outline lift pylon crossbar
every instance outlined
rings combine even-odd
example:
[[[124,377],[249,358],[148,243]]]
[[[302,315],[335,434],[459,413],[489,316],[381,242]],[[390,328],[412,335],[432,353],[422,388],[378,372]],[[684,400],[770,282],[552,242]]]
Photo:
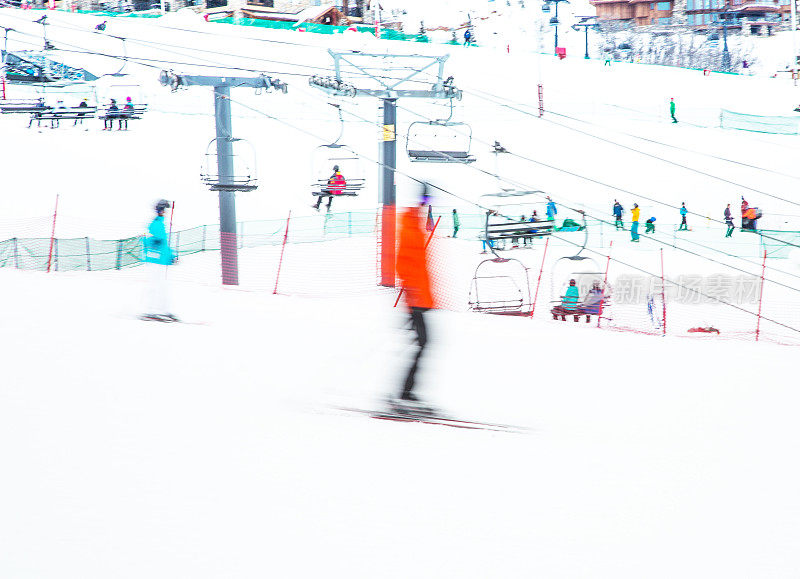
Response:
[[[334,77],[314,76],[309,80],[309,84],[333,96],[365,96],[384,99],[395,98],[461,99],[463,92],[453,86],[450,79],[444,79],[444,65],[450,55],[435,56],[396,54],[379,54],[355,52],[339,52],[328,49],[328,51],[334,61]],[[371,67],[355,61],[359,59],[372,59],[384,63],[392,59],[405,59],[423,61],[420,66],[412,69],[410,73],[400,78],[385,77],[387,67]],[[400,85],[410,82],[433,67],[437,67],[436,80],[430,89],[400,89]],[[381,88],[358,87],[343,79],[343,63],[350,66],[366,78],[378,84]],[[374,74],[371,70],[380,70],[380,75]],[[409,70],[409,66],[402,69]],[[427,80],[424,84],[431,84]]]

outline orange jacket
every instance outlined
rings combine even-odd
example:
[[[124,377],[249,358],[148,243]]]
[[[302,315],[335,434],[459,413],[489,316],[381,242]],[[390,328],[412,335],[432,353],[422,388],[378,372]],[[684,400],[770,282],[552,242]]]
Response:
[[[425,245],[427,241],[425,230],[425,218],[420,207],[407,209],[401,216],[396,270],[401,282],[407,306],[429,309],[435,307],[433,298]]]
[[[757,213],[755,209],[753,208],[749,208],[744,212],[743,217],[744,217],[751,220],[755,220],[756,218]]]

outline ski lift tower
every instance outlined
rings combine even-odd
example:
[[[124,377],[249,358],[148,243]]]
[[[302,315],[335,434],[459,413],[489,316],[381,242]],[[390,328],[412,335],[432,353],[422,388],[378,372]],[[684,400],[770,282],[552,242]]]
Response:
[[[382,208],[381,231],[381,263],[380,286],[395,287],[396,207],[396,190],[395,186],[397,103],[397,98],[461,99],[462,91],[453,86],[453,77],[444,78],[444,65],[449,55],[438,56],[383,54],[355,52],[339,52],[328,49],[334,63],[334,77],[313,76],[309,80],[310,85],[333,96],[348,97],[366,96],[381,99],[383,108],[383,120],[379,175]],[[350,83],[345,75],[356,80]]]
[[[183,75],[178,75],[168,71],[162,71],[159,78],[162,85],[171,87],[173,91],[181,87],[196,86],[208,86],[214,88],[214,104],[216,131],[217,175],[207,175],[204,180],[211,190],[219,192],[220,220],[220,238],[222,269],[222,284],[227,285],[238,285],[237,226],[235,208],[235,191],[253,191],[258,186],[250,176],[243,178],[234,174],[234,162],[233,145],[237,140],[232,135],[231,121],[230,88],[247,87],[258,89],[275,89],[287,93],[287,85],[276,79],[262,75],[258,77],[222,77]]]

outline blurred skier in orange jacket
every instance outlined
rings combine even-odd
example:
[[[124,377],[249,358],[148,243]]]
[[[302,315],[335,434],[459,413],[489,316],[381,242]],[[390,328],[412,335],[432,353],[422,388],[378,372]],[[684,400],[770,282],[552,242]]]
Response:
[[[426,213],[425,206],[429,201],[426,194],[422,199],[417,207],[407,208],[401,216],[396,270],[401,283],[404,298],[409,309],[412,329],[416,332],[416,337],[419,348],[414,356],[401,392],[400,401],[407,403],[419,402],[418,397],[414,394],[415,378],[419,363],[428,340],[424,313],[435,307],[426,249],[427,240],[426,229]]]

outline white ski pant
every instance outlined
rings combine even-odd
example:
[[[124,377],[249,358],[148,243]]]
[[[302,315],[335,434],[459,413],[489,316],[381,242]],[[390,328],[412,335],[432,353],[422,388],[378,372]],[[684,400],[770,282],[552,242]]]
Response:
[[[165,315],[171,313],[170,302],[169,289],[167,277],[167,265],[152,263],[145,263],[146,274],[145,313],[152,314]]]

